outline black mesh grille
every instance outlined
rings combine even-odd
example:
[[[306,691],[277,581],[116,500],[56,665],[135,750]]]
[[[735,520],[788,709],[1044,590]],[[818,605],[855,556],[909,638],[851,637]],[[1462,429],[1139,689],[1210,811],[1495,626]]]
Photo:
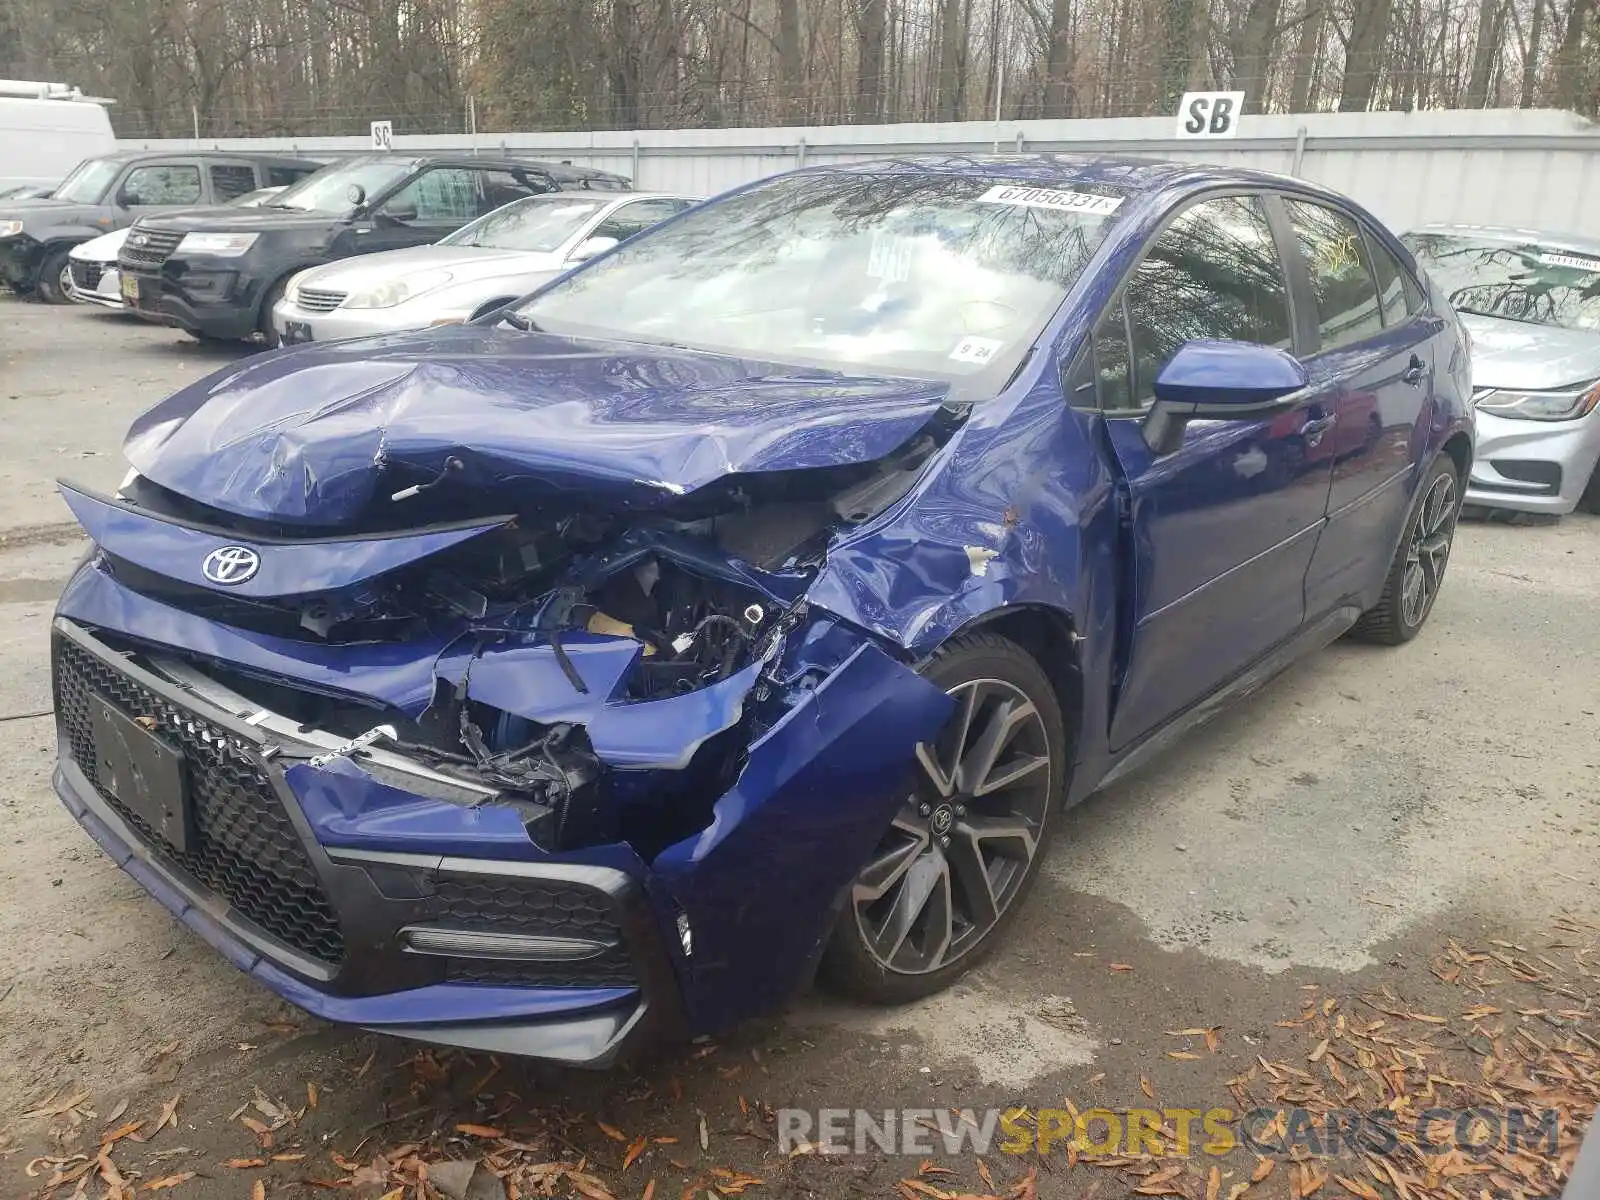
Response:
[[[325,964],[338,965],[345,950],[338,920],[289,817],[262,767],[223,729],[161,697],[58,635],[53,645],[56,718],[70,744],[72,757],[104,799],[153,849],[203,887],[222,896],[248,920],[289,947]],[[194,833],[182,853],[157,835],[150,826],[99,786],[90,710],[91,690],[131,716],[154,718],[156,730],[181,751],[187,765],[194,815]]]
[[[91,290],[98,287],[103,274],[104,266],[101,262],[70,259],[71,275],[74,285],[81,289]]]
[[[118,257],[119,267],[149,270],[160,266],[172,255],[184,235],[180,232],[167,232],[151,230],[134,230],[124,242]]]
[[[447,959],[447,977],[450,981],[556,987],[636,986],[637,979],[614,914],[612,903],[603,892],[579,885],[544,882],[444,878],[437,883],[438,924],[454,929],[499,931],[611,941],[612,947],[599,956],[577,963],[516,963],[458,959]]]

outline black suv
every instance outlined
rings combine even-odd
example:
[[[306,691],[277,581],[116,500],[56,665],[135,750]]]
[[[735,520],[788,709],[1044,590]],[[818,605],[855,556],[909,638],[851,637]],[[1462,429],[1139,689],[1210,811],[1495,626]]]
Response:
[[[69,251],[77,244],[131,224],[138,218],[168,210],[220,205],[259,188],[289,185],[321,169],[325,163],[301,158],[230,152],[122,152],[84,160],[46,198],[0,201],[0,279],[19,292],[36,291],[40,299],[53,303],[68,303],[67,276]]]
[[[521,197],[560,190],[629,191],[628,179],[598,171],[510,158],[392,153],[365,155],[330,166],[253,210],[177,215],[142,220],[123,245],[118,262],[124,297],[131,309],[147,319],[180,327],[197,338],[275,341],[270,312],[291,276],[304,269],[354,255],[434,242],[474,219]]]

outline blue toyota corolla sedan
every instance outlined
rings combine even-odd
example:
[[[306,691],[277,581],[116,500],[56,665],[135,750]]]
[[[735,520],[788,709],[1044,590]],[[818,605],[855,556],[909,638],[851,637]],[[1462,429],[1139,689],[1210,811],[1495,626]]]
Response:
[[[865,1002],[903,1002],[944,988],[991,952],[1022,907],[1060,813],[1241,692],[1347,631],[1399,645],[1423,627],[1440,589],[1473,450],[1467,344],[1456,319],[1393,235],[1348,199],[1289,178],[1119,157],[993,157],[813,168],[765,180],[685,212],[511,306],[462,327],[297,348],[225,368],[142,415],[125,443],[132,470],[116,496],[61,488],[94,545],[64,591],[52,629],[61,798],[98,843],[191,929],[264,985],[318,1016],[412,1037],[597,1067],[654,1040],[714,1031],[791,996],[814,976]]]

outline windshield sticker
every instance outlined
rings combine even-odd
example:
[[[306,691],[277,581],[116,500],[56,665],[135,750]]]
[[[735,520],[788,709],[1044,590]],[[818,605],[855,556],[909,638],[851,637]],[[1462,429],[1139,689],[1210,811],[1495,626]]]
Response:
[[[1018,205],[1064,211],[1073,211],[1093,215],[1108,215],[1116,211],[1122,203],[1122,199],[1085,193],[1009,185],[996,185],[977,198],[978,202]]]
[[[1600,260],[1590,259],[1568,254],[1551,252],[1541,252],[1538,257],[1540,262],[1546,265],[1580,270],[1589,272],[1600,273]]]
[[[904,282],[910,279],[912,260],[915,248],[913,240],[882,232],[874,232],[866,273],[871,277],[889,282]]]
[[[950,353],[949,358],[954,361],[967,363],[982,364],[990,362],[1004,345],[1003,341],[995,339],[974,336],[963,338]]]

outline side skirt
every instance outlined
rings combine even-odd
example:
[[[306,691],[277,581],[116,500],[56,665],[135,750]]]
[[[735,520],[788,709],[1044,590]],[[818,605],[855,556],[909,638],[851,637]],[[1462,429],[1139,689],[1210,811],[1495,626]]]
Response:
[[[1361,610],[1353,605],[1336,608],[1315,622],[1305,627],[1186,710],[1178,714],[1124,751],[1100,780],[1083,798],[1102,790],[1134,771],[1241,698],[1255,691],[1300,659],[1332,643],[1350,629],[1360,618]]]

